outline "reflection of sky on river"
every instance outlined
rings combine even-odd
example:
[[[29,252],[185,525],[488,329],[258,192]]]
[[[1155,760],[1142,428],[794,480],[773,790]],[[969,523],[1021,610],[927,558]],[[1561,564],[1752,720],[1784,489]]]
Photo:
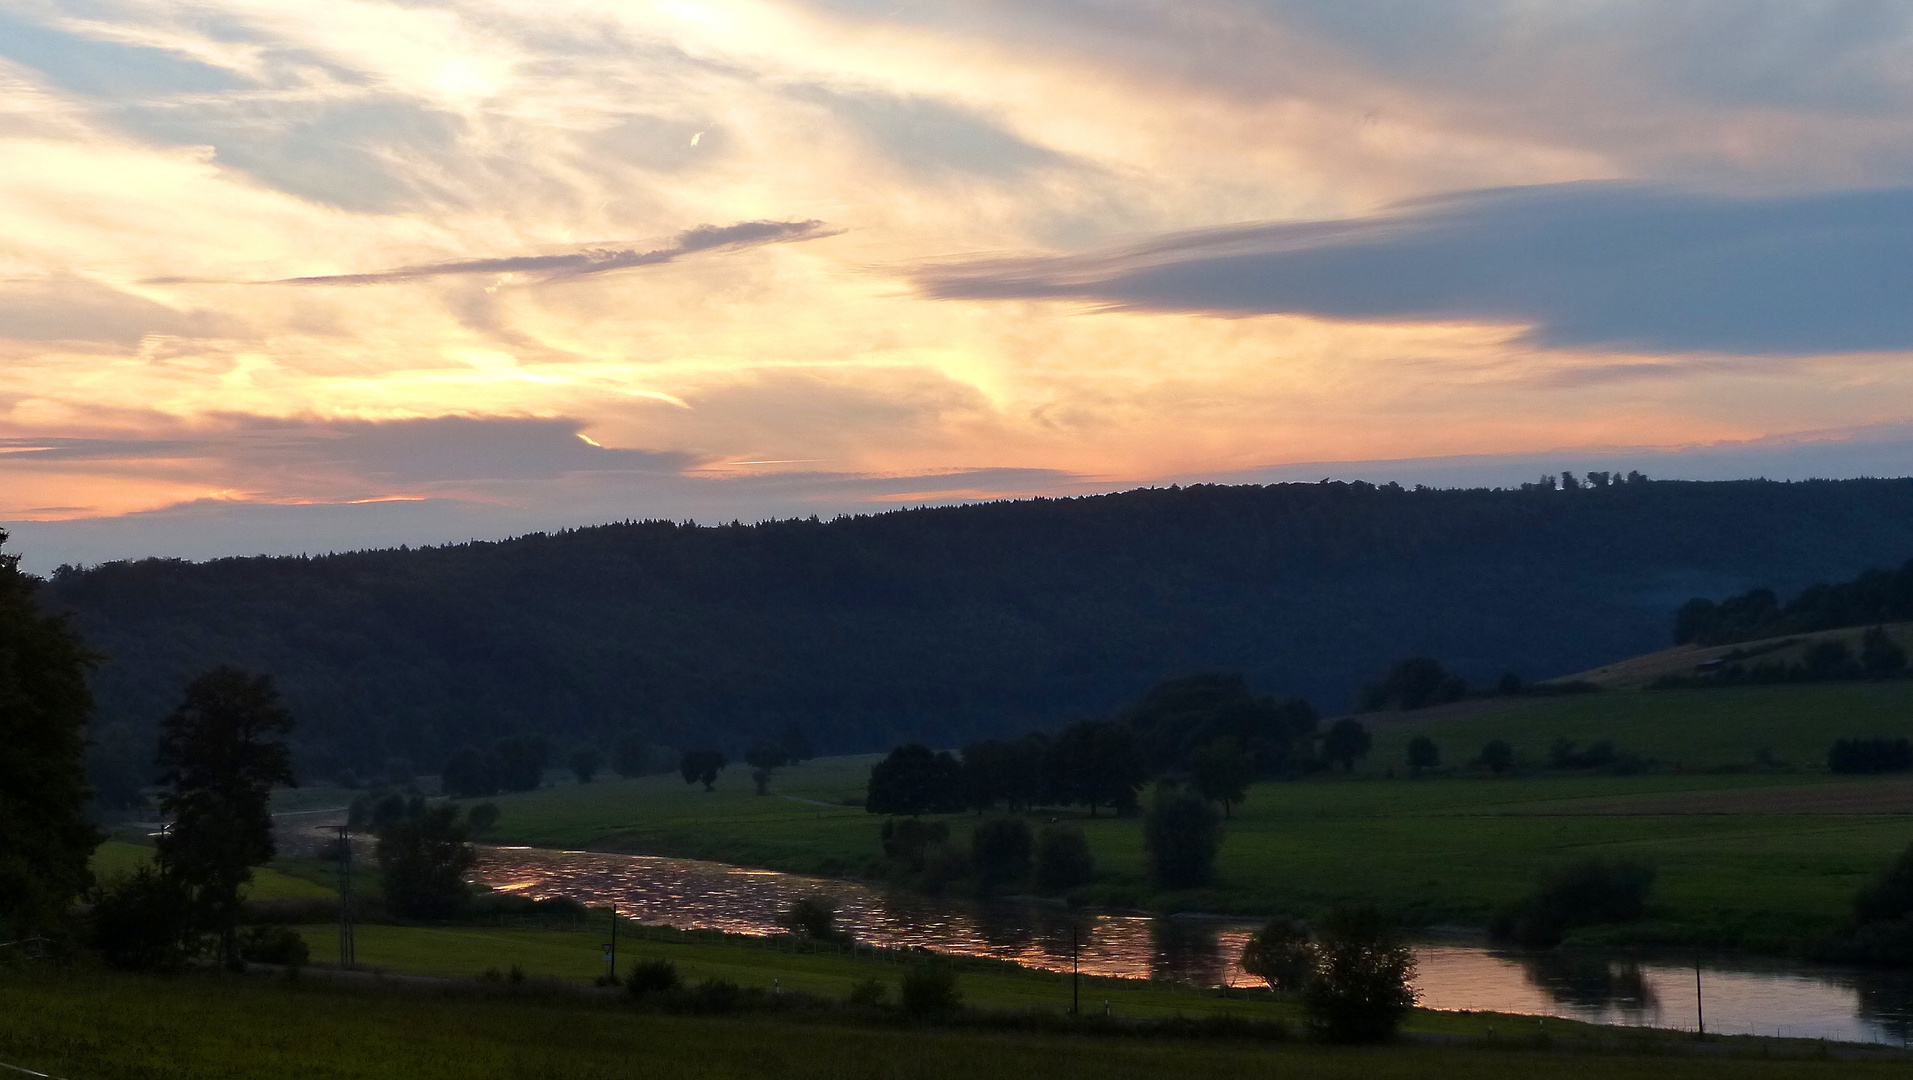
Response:
[[[521,848],[483,848],[475,877],[493,888],[537,896],[565,895],[595,906],[616,903],[624,916],[642,922],[761,935],[780,933],[776,917],[800,896],[824,894],[838,901],[840,922],[860,943],[886,947],[924,947],[955,954],[988,956],[1055,971],[1070,970],[1072,928],[1078,935],[1083,973],[1211,985],[1254,985],[1235,962],[1253,925],[1237,921],[1078,913],[1040,902],[976,902],[895,892],[857,883],[796,876],[690,860]],[[1427,944],[1417,947],[1417,988],[1426,1007],[1568,1017],[1610,1024],[1691,1029],[1696,1025],[1694,969],[1662,961],[1638,961],[1571,953],[1518,955],[1459,945]],[[1708,964],[1701,975],[1708,1031],[1902,1043],[1913,1020],[1913,980],[1906,976],[1747,962],[1728,968]]]

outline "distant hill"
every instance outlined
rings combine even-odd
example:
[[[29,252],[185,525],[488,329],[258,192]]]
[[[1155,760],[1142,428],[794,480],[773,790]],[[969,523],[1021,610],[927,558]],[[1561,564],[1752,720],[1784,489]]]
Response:
[[[110,659],[95,676],[101,719],[148,731],[194,673],[220,661],[274,673],[301,718],[300,757],[309,774],[404,755],[431,771],[460,743],[528,730],[548,734],[556,749],[638,727],[663,744],[729,746],[800,723],[821,752],[868,751],[911,737],[942,744],[1048,726],[1111,709],[1159,678],[1205,669],[1241,670],[1260,691],[1308,696],[1329,712],[1346,708],[1357,686],[1406,653],[1429,653],[1478,684],[1511,669],[1532,681],[1663,647],[1680,602],[1765,586],[1785,592],[1913,555],[1913,480],[1826,482],[1623,482],[1565,490],[1413,490],[1356,483],[1152,489],[1081,499],[1020,501],[747,526],[625,523],[498,542],[327,556],[117,563],[56,573],[46,593]]]

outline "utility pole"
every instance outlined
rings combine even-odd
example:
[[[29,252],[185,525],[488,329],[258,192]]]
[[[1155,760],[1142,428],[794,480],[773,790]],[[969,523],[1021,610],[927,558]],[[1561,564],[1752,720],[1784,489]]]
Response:
[[[617,977],[617,940],[618,912],[615,902],[611,907],[610,964],[610,976],[615,981]]]
[[[1697,956],[1695,963],[1697,1023],[1699,1037],[1704,1038],[1705,1034],[1704,1014],[1702,998],[1701,971],[1701,962]]]
[[[340,825],[338,829],[338,854],[340,869],[339,930],[340,967],[348,969],[356,967],[355,940],[353,920],[352,865],[352,850],[349,837],[349,825]]]
[[[1072,1006],[1070,1011],[1072,1016],[1080,1015],[1080,999],[1079,956],[1078,927],[1072,922],[1071,932],[1072,960]]]

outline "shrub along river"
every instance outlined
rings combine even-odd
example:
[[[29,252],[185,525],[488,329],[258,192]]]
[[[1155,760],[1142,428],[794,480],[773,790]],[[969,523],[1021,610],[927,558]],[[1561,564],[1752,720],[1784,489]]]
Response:
[[[840,924],[864,944],[993,957],[1048,970],[1069,971],[1073,930],[1084,973],[1172,981],[1201,986],[1258,986],[1236,963],[1242,946],[1256,924],[1239,920],[1073,912],[1051,903],[927,897],[854,882],[812,878],[692,860],[524,848],[484,848],[474,876],[493,888],[537,897],[565,895],[594,906],[616,904],[625,917],[647,923],[750,934],[779,933],[778,916],[798,897],[824,894],[837,901]],[[1463,943],[1428,940],[1416,944],[1420,1003],[1434,1009],[1495,1011],[1572,1018],[1602,1023],[1694,1030],[1697,1023],[1697,987],[1707,1031],[1905,1044],[1913,1030],[1913,976],[1737,957],[1561,951],[1530,955]]]

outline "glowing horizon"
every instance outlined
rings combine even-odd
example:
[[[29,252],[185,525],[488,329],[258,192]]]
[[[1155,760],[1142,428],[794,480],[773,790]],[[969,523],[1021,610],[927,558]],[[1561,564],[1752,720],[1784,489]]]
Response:
[[[736,516],[1090,490],[1324,462],[1597,455],[1601,448],[1812,447],[1812,471],[1913,470],[1905,445],[1883,458],[1877,434],[1913,421],[1913,318],[1901,314],[1913,217],[1912,19],[1810,2],[1782,15],[1711,2],[1679,16],[1646,4],[1323,3],[873,6],[854,0],[568,0],[528,8],[478,0],[403,5],[383,0],[19,0],[0,14],[0,523],[119,523],[121,550],[177,551],[182,533],[143,532],[147,516],[196,507],[456,507],[457,516],[365,526],[393,543],[617,516]],[[261,549],[298,550],[306,524],[259,530]]]

